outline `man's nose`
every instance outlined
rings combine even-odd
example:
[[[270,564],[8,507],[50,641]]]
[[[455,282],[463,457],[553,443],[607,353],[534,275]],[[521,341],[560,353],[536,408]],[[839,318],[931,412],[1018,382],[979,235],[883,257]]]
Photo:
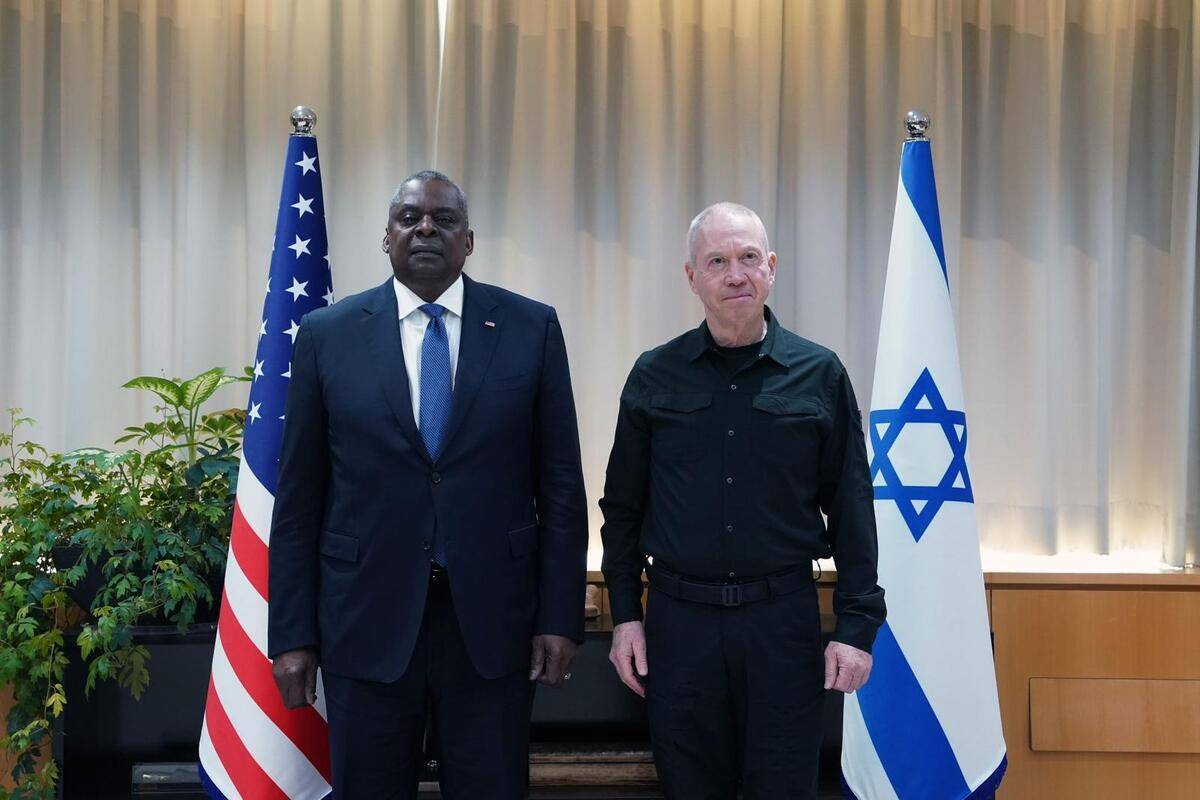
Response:
[[[726,273],[726,285],[736,286],[746,281],[747,277],[745,271],[737,261],[732,261]]]
[[[432,218],[432,215],[426,214],[421,217],[415,230],[417,234],[424,236],[429,236],[433,234],[435,229]]]

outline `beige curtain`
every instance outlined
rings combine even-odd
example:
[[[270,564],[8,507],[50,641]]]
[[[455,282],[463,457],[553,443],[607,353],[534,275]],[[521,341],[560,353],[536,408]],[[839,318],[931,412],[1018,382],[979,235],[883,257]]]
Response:
[[[276,208],[287,111],[299,101],[317,108],[335,284],[339,297],[383,280],[388,268],[377,248],[392,183],[430,162],[459,179],[468,193],[478,243],[468,271],[557,305],[571,350],[594,529],[619,388],[636,355],[699,322],[701,311],[682,277],[686,223],[706,203],[731,198],[760,210],[782,263],[772,303],[787,326],[840,352],[868,406],[905,110],[928,110],[968,404],[973,478],[986,548],[1030,553],[1143,551],[1177,564],[1195,560],[1200,544],[1200,315],[1197,279],[1197,163],[1200,158],[1200,26],[1190,2],[802,2],[798,0],[643,0],[575,2],[448,0],[440,63],[436,2],[21,3],[0,2],[0,314],[0,405],[20,404],[41,419],[52,445],[101,442],[140,409],[116,385],[140,371],[176,374],[249,360]]]
[[[150,404],[119,385],[137,374],[190,375],[215,365],[239,371],[253,356],[278,205],[290,110],[300,102],[315,107],[336,294],[382,280],[379,247],[395,177],[431,158],[438,65],[437,3],[427,2],[307,0],[296,4],[257,0],[61,0],[0,0],[0,374],[0,408],[17,405],[39,420],[37,435],[55,447],[110,443],[121,428],[151,414]],[[221,397],[231,406],[245,403],[244,390],[230,388]]]
[[[470,188],[478,246],[471,271],[558,305],[568,339],[580,407],[589,497],[599,497],[621,381],[638,354],[697,323],[702,313],[683,279],[684,235],[691,216],[708,203],[728,198],[755,207],[766,222],[782,264],[772,301],[785,324],[841,353],[865,407],[869,400],[905,110],[916,107],[929,111],[972,435],[971,460],[985,548],[1030,553],[1145,551],[1177,564],[1195,560],[1200,536],[1200,411],[1196,239],[1200,96],[1196,12],[1189,2],[789,2],[782,0],[645,0],[542,3],[480,0],[450,3],[437,129],[437,163]]]

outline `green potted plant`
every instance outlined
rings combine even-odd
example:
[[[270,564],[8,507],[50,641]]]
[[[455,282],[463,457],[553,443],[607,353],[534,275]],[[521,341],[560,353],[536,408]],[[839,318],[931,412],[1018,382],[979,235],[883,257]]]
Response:
[[[0,682],[12,686],[13,699],[0,745],[11,757],[13,790],[0,790],[0,797],[50,798],[59,778],[57,765],[43,756],[53,728],[68,701],[65,678],[74,652],[85,671],[88,695],[99,681],[112,681],[138,699],[148,685],[150,650],[137,639],[138,626],[150,622],[173,624],[181,633],[200,617],[215,620],[228,543],[244,413],[236,409],[205,413],[201,407],[222,386],[238,379],[217,368],[183,381],[148,376],[133,379],[125,387],[153,392],[160,400],[157,419],[130,428],[114,443],[125,450],[89,448],[58,454],[19,436],[32,421],[11,410],[6,432],[0,432]]]

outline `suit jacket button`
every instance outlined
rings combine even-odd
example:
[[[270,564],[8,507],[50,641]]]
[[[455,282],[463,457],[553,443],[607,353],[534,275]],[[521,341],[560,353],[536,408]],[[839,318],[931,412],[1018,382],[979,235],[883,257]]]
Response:
[[[426,541],[424,542],[423,543],[423,550],[427,551],[431,550],[431,542],[427,541]]]
[[[442,479],[441,473],[436,471],[431,474],[431,480],[433,484],[439,484]]]

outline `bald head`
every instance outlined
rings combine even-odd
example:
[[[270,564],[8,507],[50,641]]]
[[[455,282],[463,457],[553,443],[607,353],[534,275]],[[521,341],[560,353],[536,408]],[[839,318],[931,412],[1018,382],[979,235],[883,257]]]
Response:
[[[708,206],[695,216],[689,227],[687,235],[687,246],[689,260],[692,264],[696,264],[696,244],[706,226],[713,222],[726,220],[732,218],[739,218],[750,221],[761,234],[761,242],[764,254],[770,251],[769,242],[765,226],[756,212],[746,206],[736,203],[723,201]]]

